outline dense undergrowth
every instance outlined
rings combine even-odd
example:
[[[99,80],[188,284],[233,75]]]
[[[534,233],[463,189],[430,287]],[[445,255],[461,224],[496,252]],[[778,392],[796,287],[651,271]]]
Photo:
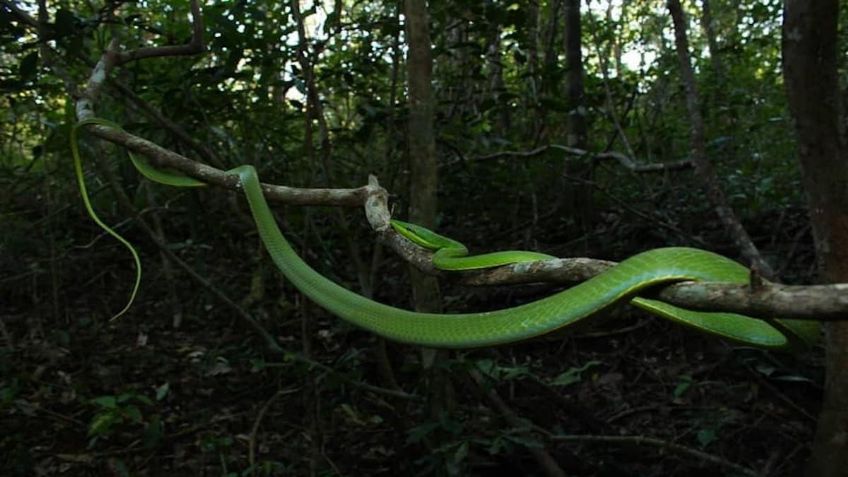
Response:
[[[539,475],[527,449],[543,447],[574,475],[714,475],[714,465],[669,450],[632,444],[554,441],[537,428],[553,434],[649,436],[688,446],[775,475],[794,475],[807,454],[822,386],[821,354],[817,349],[794,357],[746,349],[644,315],[626,307],[608,312],[607,319],[556,338],[492,349],[453,353],[443,366],[450,379],[450,409],[435,417],[426,406],[428,384],[416,348],[388,344],[388,355],[404,397],[363,388],[363,384],[391,388],[377,365],[375,338],[301,302],[261,254],[251,224],[232,219],[227,201],[205,191],[200,198],[181,195],[163,215],[167,224],[185,216],[180,203],[199,201],[221,222],[217,229],[168,228],[178,255],[239,304],[286,347],[284,356],[267,350],[261,338],[214,295],[177,269],[166,279],[156,248],[130,225],[124,230],[141,249],[145,268],[144,288],[132,312],[114,323],[105,318],[123,302],[132,279],[131,263],[123,250],[103,237],[90,244],[76,244],[44,231],[81,227],[93,241],[101,234],[71,206],[47,221],[31,221],[27,239],[8,240],[6,247],[18,247],[12,265],[28,273],[3,276],[4,321],[0,397],[4,425],[2,466],[8,475],[103,475],[252,475],[316,472],[320,475],[383,475],[443,473],[461,475]],[[579,235],[568,221],[555,216],[535,224],[532,236],[511,231],[510,226],[527,229],[522,217],[446,217],[446,232],[484,249],[533,247],[554,254],[620,259],[647,247],[687,243],[686,232],[718,251],[728,251],[718,224],[692,216],[674,218],[675,230],[649,225],[626,209],[610,206],[595,229]],[[781,261],[784,276],[809,281],[812,252],[804,215],[798,208],[751,217],[751,234]],[[482,289],[462,287],[449,278],[442,283],[447,308],[454,310],[497,308],[540,297],[553,289],[540,286]],[[355,289],[353,268],[332,228],[320,228],[325,210],[316,209],[308,215],[324,247],[305,246],[302,253],[328,275]],[[383,302],[410,306],[405,267],[388,253],[380,261],[375,295]],[[13,208],[21,219],[50,216],[42,207],[18,196]],[[494,390],[525,425],[509,424],[486,392]],[[304,317],[313,331],[307,361],[300,333]],[[478,370],[484,381],[474,382],[467,369]],[[565,242],[586,252],[568,252]],[[194,239],[181,241],[178,235],[189,233]],[[362,244],[370,239],[363,227]]]

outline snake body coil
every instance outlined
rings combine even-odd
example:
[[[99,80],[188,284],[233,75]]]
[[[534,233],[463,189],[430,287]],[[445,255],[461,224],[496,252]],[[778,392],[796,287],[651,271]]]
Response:
[[[573,287],[537,301],[516,307],[481,313],[447,314],[422,313],[397,308],[376,302],[344,288],[321,275],[300,258],[283,235],[263,195],[257,173],[253,166],[243,165],[228,172],[238,176],[262,240],[275,264],[296,287],[316,303],[346,321],[392,340],[431,347],[458,348],[480,347],[520,341],[554,331],[573,324],[620,300],[629,298],[646,287],[683,280],[747,283],[748,270],[734,261],[708,251],[679,247],[654,249],[630,257],[609,270]],[[734,341],[765,348],[781,349],[815,341],[819,325],[815,322],[792,320],[761,320],[729,313],[697,312],[676,307],[663,302],[636,297],[631,302],[654,314]],[[534,252],[503,252],[489,256],[463,257],[467,252],[462,245],[418,226],[397,221],[392,224],[403,234],[420,245],[438,249],[436,264],[448,269],[482,268],[520,261],[551,258]],[[144,161],[132,160],[140,172],[151,180],[177,186],[197,186],[199,181],[166,171],[157,171]],[[75,133],[72,142],[78,179],[84,188]],[[117,127],[108,121],[92,118],[77,124],[95,124]],[[94,215],[86,198],[88,211],[101,226],[117,236]],[[439,236],[456,245],[439,244]]]

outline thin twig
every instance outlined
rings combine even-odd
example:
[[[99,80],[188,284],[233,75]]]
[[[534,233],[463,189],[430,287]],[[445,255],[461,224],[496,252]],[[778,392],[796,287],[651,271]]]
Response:
[[[189,56],[201,53],[206,50],[203,39],[203,32],[204,28],[201,10],[197,0],[191,0],[192,26],[192,36],[189,43],[181,45],[169,45],[153,47],[145,47],[133,50],[125,51],[118,54],[115,65],[117,66],[128,62],[155,57]]]
[[[471,369],[467,372],[480,390],[490,402],[501,414],[506,422],[511,426],[518,428],[526,427],[529,421],[519,416],[503,401],[494,389],[486,389],[485,382],[483,377],[476,369]],[[551,477],[564,477],[567,475],[548,452],[541,448],[533,447],[528,447],[527,449],[537,462],[545,474]],[[540,427],[530,423],[532,428],[546,435],[550,435],[549,432]]]
[[[577,157],[587,157],[591,160],[614,160],[628,170],[635,172],[661,172],[688,169],[694,166],[691,159],[684,159],[662,163],[653,163],[641,164],[629,156],[615,151],[601,152],[595,152],[573,147],[557,144],[548,144],[526,151],[503,151],[467,159],[472,162],[489,161],[509,157],[528,158],[538,156],[552,148]],[[464,161],[456,160],[446,163],[441,167],[448,167]]]
[[[746,286],[722,284],[686,283],[667,287],[660,293],[661,298],[673,304],[689,307],[764,316],[835,320],[848,319],[848,299],[845,294],[848,284],[807,287],[791,287],[766,283],[764,289],[754,293]],[[313,204],[344,206],[365,206],[366,216],[381,241],[395,250],[398,254],[418,268],[430,273],[436,273],[429,254],[392,231],[388,224],[390,216],[387,204],[388,193],[378,185],[373,175],[368,185],[355,189],[300,189],[263,184],[263,191],[269,199],[304,205]],[[117,129],[93,125],[90,129],[94,134],[150,158],[153,162],[166,165],[207,182],[235,190],[239,188],[239,178],[226,172],[191,160],[146,140]],[[585,266],[578,274],[569,260],[550,261],[513,265],[495,272],[501,279],[500,284],[538,281],[578,281],[588,278]],[[93,69],[83,94],[77,103],[77,111],[80,119],[93,116],[93,106],[115,62],[117,45],[114,40]],[[557,145],[546,146],[553,147],[573,154],[588,155],[588,151]],[[619,157],[614,153],[600,153],[594,157]],[[492,272],[480,272],[492,276]]]

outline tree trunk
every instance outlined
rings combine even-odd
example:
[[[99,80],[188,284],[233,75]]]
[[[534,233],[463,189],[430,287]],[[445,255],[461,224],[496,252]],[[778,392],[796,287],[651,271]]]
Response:
[[[724,68],[722,60],[722,55],[719,51],[718,43],[715,31],[715,25],[710,0],[702,0],[702,9],[701,26],[706,37],[710,53],[711,63],[717,80],[723,78],[724,72]]]
[[[563,0],[550,0],[548,7],[548,22],[544,32],[539,35],[541,39],[540,45],[543,50],[542,79],[541,84],[541,93],[546,97],[554,97],[558,95],[559,89],[559,85],[555,82],[556,77],[555,73],[557,66],[558,57],[561,52],[557,46],[558,32],[560,25],[560,12]]]
[[[565,0],[564,14],[565,18],[565,41],[566,85],[569,113],[567,145],[585,150],[587,139],[587,131],[585,113],[584,73],[582,58],[582,38],[580,0]]]
[[[567,137],[566,142],[569,147],[587,150],[587,135],[583,61],[582,54],[582,37],[580,0],[564,0],[564,21],[565,25],[564,38],[566,78],[566,95],[568,107]],[[565,167],[566,180],[565,203],[575,219],[580,230],[589,228],[594,219],[593,188],[592,183],[594,166],[593,161],[583,162],[566,160]]]
[[[679,0],[668,0],[667,4],[674,23],[675,43],[680,65],[680,72],[686,95],[686,105],[690,120],[690,134],[691,156],[694,163],[696,176],[703,185],[708,199],[729,235],[741,253],[762,275],[771,278],[773,274],[772,268],[762,257],[747,232],[730,206],[722,189],[715,171],[706,154],[705,127],[699,104],[699,98],[693,69],[691,65],[685,18]]]
[[[786,0],[784,8],[783,43],[783,62],[787,95],[798,139],[798,153],[809,206],[820,276],[825,282],[848,282],[848,162],[848,149],[841,119],[837,53],[839,0],[824,0],[813,2],[802,0]],[[824,400],[820,416],[808,476],[843,476],[848,466],[848,322],[831,322],[826,325],[827,372]]]
[[[728,98],[727,92],[731,90],[728,86],[724,61],[724,53],[720,52],[719,44],[716,31],[716,24],[712,10],[711,0],[702,0],[702,7],[701,26],[709,48],[713,78],[709,81],[709,85],[703,98],[706,121],[716,129],[712,129],[716,135],[730,137],[736,136],[739,127],[737,114],[727,114],[733,107]],[[738,155],[738,141],[733,140],[724,144],[716,154],[723,156],[725,161],[734,162]]]
[[[527,99],[527,110],[532,110],[533,114],[529,123],[528,140],[536,145],[543,132],[544,126],[544,112],[540,102],[540,70],[538,53],[539,39],[539,14],[540,10],[538,0],[530,0],[526,5],[527,16],[526,20],[527,52],[527,74],[526,78],[528,92]]]
[[[501,29],[499,24],[495,22],[490,22],[489,29],[486,40],[486,70],[487,74],[490,79],[489,88],[489,95],[498,107],[497,123],[494,131],[501,136],[507,135],[511,126],[510,110],[508,105],[501,102],[501,98],[507,91],[503,74],[504,70],[501,49]],[[487,8],[494,8],[494,4],[492,0],[488,0],[486,4]]]
[[[426,227],[435,227],[437,204],[436,198],[437,172],[433,126],[433,105],[431,89],[432,65],[428,17],[424,0],[406,0],[405,5],[406,29],[409,46],[407,62],[408,78],[409,125],[408,138],[409,143],[410,183],[410,220]],[[439,308],[439,294],[435,279],[417,280],[420,285],[412,287],[417,308],[433,311]],[[424,282],[430,283],[424,286]]]
[[[406,31],[408,44],[407,68],[409,113],[408,130],[410,177],[410,197],[409,220],[429,228],[435,227],[437,206],[437,168],[433,127],[433,103],[431,87],[432,59],[428,17],[425,0],[405,0]],[[410,266],[414,308],[418,311],[441,312],[441,298],[437,280]],[[431,414],[439,415],[446,406],[449,386],[443,373],[439,371],[439,367],[431,367],[430,392]],[[424,350],[423,355],[425,367],[430,367],[438,356],[431,350]]]

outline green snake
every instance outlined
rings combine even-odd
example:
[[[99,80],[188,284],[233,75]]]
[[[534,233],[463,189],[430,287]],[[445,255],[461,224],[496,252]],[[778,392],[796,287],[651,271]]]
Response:
[[[242,165],[227,172],[238,176],[262,241],[276,266],[293,285],[312,300],[333,314],[353,324],[391,340],[425,346],[447,348],[473,348],[521,341],[542,335],[576,323],[651,286],[687,280],[735,283],[747,283],[749,275],[745,267],[725,257],[703,250],[679,247],[654,249],[634,255],[595,277],[543,299],[515,307],[476,313],[446,314],[415,312],[386,305],[357,294],[329,280],[309,266],[295,251],[282,233],[264,196],[254,166]],[[635,296],[630,302],[655,315],[744,344],[771,349],[787,349],[816,341],[819,330],[818,322],[780,319],[761,320],[729,313],[698,312],[684,309],[655,300]],[[468,257],[464,245],[420,226],[392,220],[394,229],[418,245],[434,250],[434,266],[449,270],[477,269],[524,261],[554,258],[532,252],[510,251]],[[76,173],[87,210],[97,224],[132,250],[137,272],[136,283],[130,301],[119,314],[128,310],[137,290],[141,268],[138,256],[127,241],[103,223],[96,215],[86,195],[77,138],[77,128],[91,124],[119,128],[115,123],[98,118],[88,118],[76,124],[71,135],[71,143]],[[176,172],[156,169],[148,163],[131,156],[134,166],[146,177],[156,182],[179,187],[202,187],[202,182]]]

